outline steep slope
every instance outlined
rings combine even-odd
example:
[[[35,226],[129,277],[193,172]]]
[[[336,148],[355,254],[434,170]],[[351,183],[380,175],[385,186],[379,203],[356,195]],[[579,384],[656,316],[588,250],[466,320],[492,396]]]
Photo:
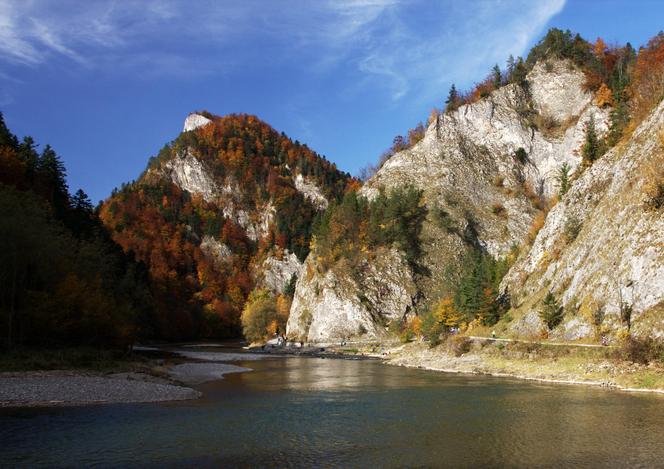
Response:
[[[280,293],[298,272],[308,251],[311,224],[328,202],[338,199],[352,180],[349,176],[299,142],[290,140],[253,116],[245,115],[214,116],[208,113],[188,115],[181,135],[150,160],[148,167],[139,179],[114,192],[102,206],[101,217],[116,241],[148,266],[157,303],[154,320],[154,335],[170,338],[238,334],[239,316],[249,292],[258,285]]]
[[[310,275],[298,281],[289,324],[289,334],[312,341],[328,341],[356,335],[377,336],[392,319],[402,319],[409,311],[428,306],[444,296],[449,296],[469,255],[480,251],[496,258],[508,255],[511,249],[525,239],[534,218],[546,198],[557,191],[557,172],[566,162],[574,175],[582,161],[578,151],[584,140],[587,122],[592,118],[600,135],[608,131],[609,111],[594,104],[592,94],[584,89],[585,75],[570,60],[551,60],[538,62],[528,74],[524,83],[502,86],[487,97],[440,116],[429,125],[422,140],[410,148],[393,155],[359,191],[360,195],[372,201],[382,192],[388,194],[398,188],[412,187],[420,191],[428,213],[418,237],[422,252],[418,260],[419,268],[398,275],[397,280],[379,265],[373,266],[385,292],[410,291],[409,301],[382,303],[373,301],[364,296],[363,273],[353,285],[342,282],[331,282],[331,278],[340,277],[337,266],[322,267],[315,249],[308,261]],[[343,304],[348,313],[335,320],[328,304]],[[394,269],[398,262],[385,265],[385,269]],[[407,287],[412,281],[417,285],[414,289]]]
[[[594,338],[600,335],[613,336],[630,326],[633,333],[664,338],[664,217],[661,209],[649,204],[651,186],[664,184],[664,103],[660,103],[650,117],[643,122],[628,141],[611,150],[573,182],[570,190],[550,212],[530,251],[515,264],[503,281],[502,289],[510,292],[517,319],[508,328],[520,335],[538,335],[547,330],[538,315],[541,299],[551,291],[564,309],[563,323],[550,334],[554,337],[567,339]]]

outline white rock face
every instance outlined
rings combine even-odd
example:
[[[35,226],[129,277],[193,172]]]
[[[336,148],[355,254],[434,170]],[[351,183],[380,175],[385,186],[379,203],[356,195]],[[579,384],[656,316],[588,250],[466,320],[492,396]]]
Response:
[[[361,285],[343,273],[342,268],[331,269],[324,273],[318,272],[315,259],[311,254],[307,259],[297,282],[295,294],[287,326],[287,335],[294,340],[301,340],[313,343],[334,342],[351,338],[371,339],[385,336],[385,327],[391,320],[400,320],[409,312],[416,290],[409,268],[397,250],[382,250],[376,257],[375,261],[367,266],[366,274]]]
[[[582,89],[585,81],[584,74],[578,70],[568,61],[551,60],[537,63],[528,75],[529,88],[531,93],[535,110],[544,115],[553,118],[561,123],[578,116],[582,113],[589,103],[589,94]]]
[[[453,280],[447,272],[460,267],[464,254],[470,251],[469,239],[495,257],[505,256],[512,247],[524,241],[536,212],[531,201],[534,192],[549,197],[558,191],[557,175],[561,166],[567,162],[573,175],[579,171],[581,160],[580,149],[585,138],[586,123],[593,117],[599,135],[609,130],[609,110],[594,106],[592,94],[584,90],[585,75],[568,60],[554,60],[536,65],[527,77],[528,89],[515,84],[502,87],[483,99],[441,116],[427,128],[423,139],[410,148],[392,156],[360,190],[361,195],[373,200],[380,190],[388,191],[409,185],[421,190],[430,214],[436,209],[444,211],[447,217],[447,228],[429,216],[423,226],[421,239],[424,252],[421,262],[431,273],[430,277],[419,278],[417,288],[427,299],[440,295],[440,285]],[[366,330],[368,335],[380,335],[383,325],[365,305],[374,303],[365,289],[370,280],[395,292],[401,284],[410,293],[410,284],[401,280],[389,280],[367,268],[363,269],[359,279],[351,280],[339,275],[334,266],[324,274],[319,274],[313,257],[306,262],[308,278],[299,280],[289,322],[290,332],[314,342],[355,335],[359,329]],[[537,312],[527,315],[526,323],[517,322],[525,334],[540,332],[541,324]],[[395,301],[381,311],[389,317],[403,317],[405,302]],[[653,254],[649,253],[637,263],[640,269],[653,269]],[[519,161],[514,155],[519,148],[525,149],[528,161]],[[587,329],[579,323],[568,336]]]
[[[551,210],[530,251],[515,264],[504,279],[501,287],[511,293],[513,306],[529,311],[539,309],[539,303],[532,300],[542,298],[550,289],[567,309],[566,321],[561,327],[565,334],[580,337],[592,335],[595,330],[586,326],[593,311],[602,306],[606,314],[603,326],[616,331],[620,328],[620,300],[633,306],[633,329],[636,333],[664,336],[664,318],[661,311],[655,314],[653,309],[664,306],[664,218],[661,212],[646,209],[644,202],[645,189],[651,169],[664,164],[664,149],[662,145],[661,134],[664,128],[664,102],[653,113],[637,130],[626,144],[617,146],[597,161],[576,180],[562,201]],[[582,227],[576,239],[571,240],[565,237],[565,227],[569,220],[578,220]]]
[[[193,194],[201,194],[204,200],[209,201],[214,200],[217,194],[217,188],[208,171],[204,164],[193,155],[188,148],[184,155],[178,155],[164,165],[164,171],[178,187]]]
[[[289,253],[287,249],[281,257],[270,256],[262,263],[262,279],[258,281],[261,285],[277,293],[282,293],[290,281],[293,275],[299,276],[303,265],[294,253]]]
[[[203,237],[200,246],[201,250],[205,256],[213,260],[214,264],[217,266],[223,265],[232,255],[230,248],[225,244],[220,242],[213,237],[207,235]]]
[[[328,205],[328,201],[318,186],[314,183],[305,179],[301,174],[297,174],[294,180],[295,187],[307,200],[311,201],[314,206],[320,210],[325,210]]]
[[[198,114],[192,113],[187,116],[184,123],[183,132],[191,131],[202,126],[206,125],[212,121],[204,116]]]
[[[276,214],[276,209],[270,202],[255,213],[251,214],[242,209],[237,209],[234,203],[231,202],[225,205],[223,209],[224,216],[231,219],[240,226],[245,229],[248,238],[255,241],[264,237],[269,233],[270,226],[273,221]]]

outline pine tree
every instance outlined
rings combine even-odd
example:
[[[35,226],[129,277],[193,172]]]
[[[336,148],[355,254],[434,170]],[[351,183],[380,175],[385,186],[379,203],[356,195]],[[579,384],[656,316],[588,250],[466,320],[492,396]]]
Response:
[[[525,64],[522,58],[518,57],[517,61],[513,69],[511,76],[511,82],[517,84],[524,85],[526,82],[527,69]]]
[[[561,165],[558,172],[559,190],[559,195],[561,199],[566,193],[569,189],[569,175],[570,167],[566,162]]]
[[[492,83],[495,89],[498,89],[502,84],[502,76],[500,68],[498,64],[497,64],[493,67],[492,72]]]
[[[36,174],[39,191],[54,207],[58,215],[62,218],[65,212],[69,207],[69,198],[68,187],[66,181],[66,172],[65,167],[61,159],[49,145],[46,145],[37,162],[36,169]]]
[[[12,134],[7,127],[4,120],[3,114],[0,111],[0,146],[8,146],[16,151],[18,147],[18,141],[15,135]]]
[[[445,102],[446,105],[445,112],[451,112],[455,110],[459,107],[459,98],[458,93],[454,84],[452,84],[448,96],[447,100]]]
[[[543,322],[547,325],[548,329],[552,329],[562,322],[564,314],[564,310],[550,290],[542,302],[542,308],[539,313]]]
[[[586,129],[585,143],[582,148],[582,156],[584,164],[590,165],[601,156],[601,152],[600,143],[596,132],[594,119],[592,115],[587,124]]]
[[[506,81],[509,83],[513,82],[512,81],[512,76],[514,72],[515,64],[515,60],[511,53],[507,60],[506,65],[507,66],[506,73]]]
[[[87,213],[91,215],[93,211],[93,207],[91,201],[87,195],[82,189],[78,189],[72,198],[72,209]]]

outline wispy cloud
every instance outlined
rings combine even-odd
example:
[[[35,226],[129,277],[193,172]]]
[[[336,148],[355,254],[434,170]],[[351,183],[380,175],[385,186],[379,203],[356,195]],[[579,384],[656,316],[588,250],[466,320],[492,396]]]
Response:
[[[274,60],[293,60],[293,54],[310,69],[325,72],[341,67],[357,74],[356,87],[370,86],[382,89],[394,101],[415,95],[426,99],[442,82],[465,82],[471,75],[474,79],[488,61],[502,62],[507,54],[520,54],[552,17],[563,8],[565,0],[538,1],[524,0],[431,2],[427,0],[337,0],[273,2],[258,0],[233,1],[119,0],[104,2],[65,0],[57,3],[45,0],[0,0],[0,65],[36,67],[55,59],[71,61],[79,66],[140,73],[148,75],[166,74],[176,77],[216,73],[228,68],[230,61],[235,60],[241,65],[243,47],[252,41],[267,41],[275,51]]]

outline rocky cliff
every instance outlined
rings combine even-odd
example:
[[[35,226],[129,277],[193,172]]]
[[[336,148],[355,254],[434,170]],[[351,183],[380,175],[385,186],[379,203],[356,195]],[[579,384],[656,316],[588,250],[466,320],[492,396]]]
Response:
[[[581,150],[589,120],[593,118],[599,137],[608,133],[611,109],[596,105],[594,95],[585,89],[585,74],[569,60],[555,59],[537,62],[528,73],[525,83],[504,85],[478,101],[441,115],[430,123],[422,139],[412,147],[393,155],[359,191],[368,200],[398,187],[411,186],[421,190],[429,213],[421,232],[421,264],[425,273],[415,272],[398,260],[400,253],[364,269],[354,279],[342,278],[343,266],[321,267],[314,250],[306,261],[307,275],[299,279],[289,321],[289,333],[310,341],[327,341],[350,337],[370,338],[381,334],[391,319],[401,319],[414,311],[421,311],[449,292],[458,278],[462,261],[470,252],[481,251],[499,259],[520,248],[521,255],[502,283],[502,291],[511,295],[513,323],[501,322],[512,334],[539,334],[543,331],[538,312],[543,296],[550,290],[559,295],[567,313],[565,322],[551,333],[552,337],[576,338],[592,336],[600,326],[591,327],[590,318],[599,307],[607,314],[602,326],[616,332],[621,300],[633,308],[634,329],[661,335],[664,268],[661,213],[649,212],[643,208],[642,186],[646,183],[646,168],[661,161],[661,110],[657,110],[626,143],[612,150],[588,170],[582,164]],[[531,248],[527,237],[535,215],[543,215],[559,189],[558,173],[563,164],[569,165],[572,190],[551,211],[544,226]],[[367,283],[374,283],[384,291],[397,292],[398,301],[381,302],[367,294]],[[563,241],[566,220],[577,219],[581,227],[576,240]]]
[[[578,177],[560,202],[549,212],[546,222],[529,250],[518,261],[503,280],[502,288],[510,293],[516,319],[507,328],[520,335],[538,335],[546,329],[537,315],[540,300],[550,291],[556,296],[565,312],[561,325],[552,332],[552,337],[570,340],[616,334],[631,323],[632,333],[664,338],[664,218],[661,211],[648,205],[648,188],[664,163],[664,103],[661,103],[627,141],[611,150]]]

